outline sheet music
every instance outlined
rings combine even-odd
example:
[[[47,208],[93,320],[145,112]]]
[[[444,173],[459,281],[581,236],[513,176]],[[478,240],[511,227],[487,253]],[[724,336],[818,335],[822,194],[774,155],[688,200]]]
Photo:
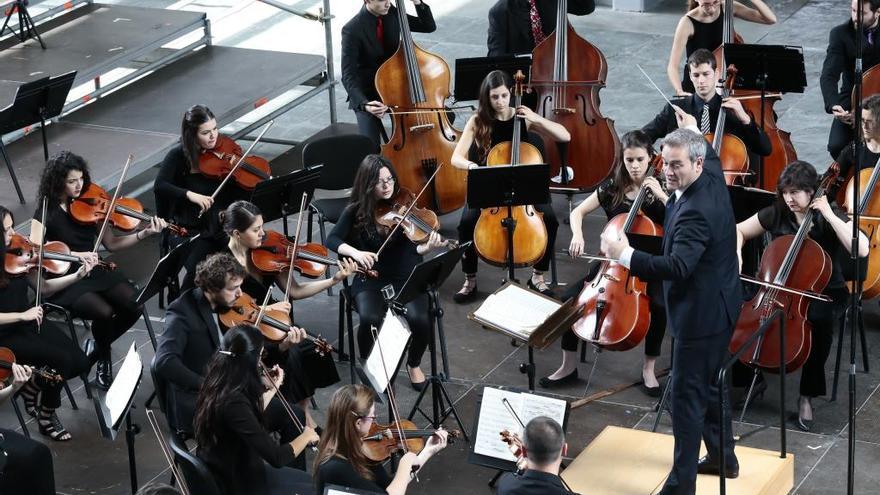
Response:
[[[410,337],[410,331],[404,318],[396,315],[389,309],[385,318],[376,343],[366,361],[364,371],[378,393],[383,393],[387,387],[389,378],[393,377]],[[382,369],[383,357],[387,370]],[[379,350],[381,345],[381,355]]]
[[[129,401],[137,386],[143,370],[143,364],[133,342],[125,359],[105,397],[105,404],[109,411],[111,422],[108,426],[112,427],[116,425],[121,417],[125,414]]]
[[[506,443],[501,440],[500,431],[507,430],[521,435],[522,431],[517,421],[512,416],[502,402],[502,398],[507,398],[513,408],[518,414],[521,409],[524,395],[518,392],[508,391],[490,387],[484,387],[478,422],[478,429],[475,436],[474,453],[491,457],[515,462],[517,460],[510,451]]]
[[[560,307],[561,303],[537,295],[515,284],[511,284],[495,294],[490,295],[474,313],[475,317],[516,334],[524,340],[528,340],[530,334]]]
[[[523,398],[521,407],[517,412],[525,425],[532,419],[539,416],[546,416],[556,421],[560,426],[564,425],[565,415],[567,403],[563,400],[532,394],[522,394]]]

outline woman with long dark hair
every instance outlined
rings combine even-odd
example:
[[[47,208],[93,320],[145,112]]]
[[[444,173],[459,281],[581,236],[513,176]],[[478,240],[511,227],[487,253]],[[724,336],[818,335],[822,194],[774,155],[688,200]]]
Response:
[[[197,454],[207,465],[215,477],[218,486],[228,495],[311,493],[310,478],[305,472],[290,467],[309,445],[317,442],[319,438],[312,427],[305,427],[305,431],[288,443],[279,444],[270,436],[265,427],[264,410],[272,399],[275,388],[266,382],[265,374],[269,374],[277,387],[283,383],[285,373],[276,367],[266,373],[261,373],[261,357],[264,347],[264,339],[259,330],[249,325],[238,325],[225,332],[221,348],[209,364],[197,399],[195,418],[195,435],[198,446]]]
[[[379,155],[367,155],[361,163],[355,177],[349,204],[327,238],[326,246],[341,256],[351,258],[364,268],[378,270],[379,278],[371,279],[359,274],[354,278],[351,289],[360,320],[358,331],[358,346],[361,357],[366,358],[371,350],[373,342],[371,327],[381,328],[387,309],[382,293],[382,288],[390,284],[399,292],[415,265],[422,261],[422,255],[442,244],[439,234],[432,233],[427,242],[417,245],[409,240],[401,229],[397,229],[381,254],[376,253],[390,235],[390,229],[376,222],[377,208],[398,195],[400,188],[396,173],[390,161]],[[409,325],[412,336],[407,362],[407,370],[413,387],[420,391],[427,383],[419,364],[427,346],[431,326],[428,311],[428,294],[423,294],[407,304],[405,317]]]
[[[135,288],[127,279],[117,272],[98,269],[50,297],[50,301],[69,310],[72,314],[92,321],[91,328],[94,340],[88,343],[87,353],[92,364],[97,363],[95,382],[98,387],[106,390],[112,381],[111,344],[129,329],[141,315],[141,308],[135,301]],[[46,230],[46,241],[63,241],[73,254],[94,263],[99,261],[97,253],[93,251],[101,226],[80,224],[70,215],[70,205],[92,184],[88,165],[83,158],[69,151],[63,151],[50,158],[42,172],[37,199],[38,205],[47,199]],[[109,227],[99,241],[109,252],[130,248],[149,236],[160,233],[168,224],[160,217],[152,217],[150,224],[145,229],[124,235],[118,235]],[[34,214],[34,219],[40,220],[42,212],[39,206]]]
[[[498,143],[513,140],[514,118],[522,118],[525,125],[521,126],[521,142],[528,142],[528,131],[534,130],[550,136],[557,142],[569,142],[570,136],[565,127],[542,117],[524,105],[514,108],[510,106],[511,92],[514,88],[512,78],[505,72],[496,69],[485,77],[480,87],[478,111],[467,122],[460,141],[456,145],[451,162],[457,168],[468,169],[486,165],[490,149]],[[551,293],[543,277],[549,266],[558,226],[558,221],[551,203],[533,206],[543,214],[543,220],[547,230],[548,241],[544,256],[534,266],[532,275],[528,282],[529,287],[547,294]],[[462,260],[462,269],[465,274],[464,286],[453,296],[456,303],[463,303],[475,300],[477,293],[476,275],[478,264],[476,248],[472,247],[464,252]],[[465,243],[473,240],[474,228],[482,210],[474,208],[464,208],[458,227],[459,242]]]

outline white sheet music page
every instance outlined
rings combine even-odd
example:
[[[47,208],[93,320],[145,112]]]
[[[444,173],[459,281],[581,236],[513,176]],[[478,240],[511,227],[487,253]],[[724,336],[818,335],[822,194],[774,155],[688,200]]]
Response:
[[[523,340],[527,340],[531,333],[560,307],[561,303],[540,296],[515,284],[511,284],[495,294],[490,295],[474,313],[475,317],[520,336]]]
[[[142,361],[133,342],[126,357],[105,397],[105,403],[111,415],[111,426],[116,425],[125,412],[135,388],[141,376],[143,369]]]
[[[378,339],[365,363],[364,370],[378,393],[383,393],[387,387],[389,378],[393,377],[397,366],[403,354],[410,336],[410,331],[404,318],[396,315],[389,309],[386,314],[382,327],[379,332]],[[382,367],[383,357],[386,368],[384,372]],[[378,350],[381,345],[381,354]]]
[[[500,432],[506,430],[521,435],[522,431],[517,421],[511,415],[501,400],[507,398],[512,408],[519,414],[522,407],[523,393],[508,391],[490,387],[484,387],[474,447],[474,453],[513,462],[517,460],[510,451],[506,443],[501,440]]]
[[[521,407],[517,412],[525,425],[532,419],[539,416],[546,416],[556,421],[560,426],[564,424],[565,415],[567,403],[563,400],[532,394],[524,394]]]

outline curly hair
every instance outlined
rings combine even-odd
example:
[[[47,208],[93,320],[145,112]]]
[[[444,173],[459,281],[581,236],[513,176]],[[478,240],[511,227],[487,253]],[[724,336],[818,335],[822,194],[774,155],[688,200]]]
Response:
[[[37,205],[41,204],[44,198],[47,198],[49,203],[59,203],[65,188],[65,184],[69,172],[74,170],[82,172],[83,178],[83,185],[82,190],[85,191],[91,183],[89,168],[87,163],[81,156],[69,151],[61,151],[50,158],[43,170],[41,175],[37,198]]]
[[[361,435],[357,430],[356,424],[357,420],[366,417],[374,403],[374,393],[368,388],[359,384],[341,386],[333,395],[327,411],[326,427],[319,443],[313,471],[317,473],[319,466],[336,456],[346,459],[359,474],[366,479],[372,480],[374,477],[369,468],[371,462],[363,452]]]
[[[353,183],[350,205],[355,210],[355,229],[360,230],[375,222],[374,215],[378,201],[374,191],[379,180],[380,172],[383,167],[388,169],[394,181],[393,197],[397,195],[400,189],[398,177],[389,159],[380,155],[370,154],[363,159],[356,173]]]
[[[511,90],[514,85],[513,80],[510,75],[503,71],[496,70],[489,73],[484,79],[481,84],[479,92],[479,103],[477,112],[474,121],[474,143],[478,151],[480,161],[483,162],[487,159],[491,145],[491,139],[492,125],[496,120],[495,113],[490,100],[490,91],[503,86]]]
[[[216,253],[209,256],[204,260],[197,264],[195,276],[195,285],[204,291],[217,292],[225,288],[229,278],[239,278],[244,279],[246,275],[245,269],[231,254],[225,253]]]

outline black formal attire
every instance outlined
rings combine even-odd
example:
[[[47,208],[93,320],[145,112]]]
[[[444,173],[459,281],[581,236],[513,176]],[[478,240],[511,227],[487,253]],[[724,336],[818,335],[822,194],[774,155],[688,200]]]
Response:
[[[551,203],[533,205],[535,209],[543,214],[543,219],[547,232],[548,242],[544,255],[534,266],[535,270],[546,272],[549,268],[559,223]],[[468,206],[463,209],[459,224],[457,228],[460,243],[473,242],[475,226],[480,217],[481,209]],[[492,124],[491,137],[489,149],[498,143],[512,140],[514,124],[514,118],[507,120],[494,120]],[[477,274],[478,257],[475,247],[473,245],[463,252],[461,266],[464,274]],[[528,131],[524,121],[520,127],[520,138],[523,143],[529,142],[543,152],[543,146],[540,137]],[[468,152],[468,160],[481,166],[486,166],[486,158],[474,142]]]
[[[312,494],[311,479],[305,471],[289,468],[296,460],[293,449],[287,442],[280,444],[273,439],[264,427],[261,418],[263,414],[243,393],[238,392],[222,405],[212,431],[216,438],[215,445],[199,445],[197,455],[209,468],[222,492],[228,495],[243,495],[262,494],[269,495]]]
[[[721,13],[715,21],[708,23],[701,22],[690,16],[686,16],[690,21],[693,27],[693,35],[689,37],[686,43],[686,56],[683,70],[682,89],[687,92],[694,93],[695,89],[689,75],[689,67],[687,60],[693,52],[699,49],[705,49],[712,51],[722,45],[723,39],[724,14],[722,8]]]
[[[374,464],[369,467],[374,480],[366,479],[356,471],[350,462],[340,457],[334,456],[318,466],[315,473],[316,493],[323,493],[325,485],[331,484],[359,490],[364,490],[379,493],[386,493],[386,488],[393,480],[380,464]]]
[[[50,302],[67,308],[73,315],[92,320],[91,330],[96,344],[96,352],[92,359],[110,358],[110,348],[112,343],[129,329],[140,318],[141,309],[135,301],[136,295],[136,288],[117,271],[111,271],[96,267],[87,276],[47,298]],[[48,205],[45,228],[47,241],[60,241],[66,244],[71,251],[88,252],[93,250],[100,226],[96,225],[83,225],[76,222],[68,212],[56,203],[52,202]],[[42,211],[38,209],[34,215],[34,219],[40,220]],[[78,270],[78,265],[72,264],[68,274]]]
[[[66,380],[86,372],[90,366],[88,359],[76,343],[66,336],[57,323],[44,319],[39,330],[35,321],[20,322],[0,325],[0,346],[11,349],[19,362],[38,367],[46,366],[54,370]],[[34,306],[28,299],[28,291],[29,287],[26,276],[9,278],[6,287],[0,289],[0,313],[13,313],[24,312]],[[60,405],[60,396],[63,383],[55,383],[37,379],[35,383],[41,389],[40,404],[47,409],[57,409]]]
[[[11,430],[0,428],[0,434],[5,438],[0,444],[0,449],[5,450],[7,454],[6,468],[0,473],[0,493],[7,495],[56,495],[54,478],[53,455],[47,446]]]
[[[358,13],[342,27],[341,56],[342,83],[348,95],[349,108],[355,111],[360,133],[373,139],[377,148],[382,144],[380,139],[385,133],[382,121],[365,110],[365,104],[370,101],[381,101],[374,83],[378,68],[395,53],[400,43],[400,25],[396,6],[392,6],[386,15],[379,17],[369,12],[364,5]],[[407,15],[410,32],[431,33],[437,29],[430,7],[423,2],[415,7],[416,16]],[[383,34],[381,43],[378,36],[378,27],[381,20]]]
[[[218,193],[211,208],[199,218],[199,207],[186,198],[186,193],[190,191],[210,197],[215,192],[221,181],[193,171],[181,145],[177,145],[166,154],[154,183],[154,192],[159,216],[187,229],[191,235],[200,234],[189,245],[189,251],[183,263],[186,273],[181,284],[181,291],[194,287],[195,267],[209,255],[224,249],[226,238],[219,220],[219,212],[238,199],[247,199],[247,193],[232,180]],[[169,247],[173,247],[187,240],[171,233],[163,234],[168,236]]]
[[[848,180],[856,170],[855,148],[854,142],[850,142],[840,153],[837,158],[837,162],[840,168],[838,179],[828,191],[827,196],[830,201],[835,199],[841,187],[845,187]],[[860,157],[858,161],[858,171],[865,169],[873,168],[877,164],[880,159],[880,153],[874,153],[863,143],[860,147]]]
[[[823,293],[831,298],[831,302],[810,300],[806,316],[812,327],[811,332],[812,336],[810,354],[801,371],[800,395],[807,397],[818,397],[826,394],[825,363],[831,350],[834,330],[846,306],[849,294],[844,278],[844,267],[849,259],[849,252],[840,242],[831,225],[820,213],[816,212],[813,217],[813,224],[808,236],[819,244],[831,259],[832,265],[831,277]],[[758,216],[759,223],[774,239],[783,235],[796,234],[800,227],[793,213],[783,203],[777,202],[759,211]],[[840,208],[833,207],[836,216],[846,222],[851,221]]]
[[[846,111],[852,110],[852,93],[855,76],[854,72],[857,47],[857,32],[852,22],[848,20],[833,28],[829,35],[829,41],[820,76],[820,84],[826,112],[830,114],[833,106],[839,105]],[[853,131],[849,125],[834,118],[829,135],[828,150],[833,159],[837,159],[840,152],[853,138]],[[866,38],[862,39],[863,58],[862,63],[865,72],[880,62],[880,49],[877,28],[866,30]],[[869,43],[867,37],[870,31],[876,32],[872,35],[873,43]]]
[[[738,317],[743,298],[736,255],[736,223],[718,157],[708,146],[702,174],[684,190],[680,197],[671,196],[666,206],[662,255],[654,256],[638,251],[633,252],[630,261],[631,273],[641,278],[662,280],[668,319],[668,330],[674,339],[671,384],[671,401],[675,444],[673,467],[661,494],[694,494],[701,436],[711,457],[717,458],[720,447],[718,441],[721,411],[718,406],[718,394],[728,392],[715,383],[716,372],[727,355],[728,344]],[[736,463],[733,448],[731,417],[727,413],[725,449],[728,466]]]
[[[530,470],[526,470],[522,475],[511,473],[506,473],[499,479],[496,491],[496,495],[567,495],[571,493],[565,488],[559,476],[540,471]]]
[[[489,23],[487,44],[488,50],[488,56],[514,55],[532,52],[536,45],[534,37],[530,15],[531,8],[529,0],[498,0],[491,8],[488,15]],[[556,16],[558,5],[557,0],[537,0],[536,5],[541,24],[541,30],[545,37],[553,33],[556,29]],[[587,15],[595,11],[595,0],[570,0],[568,4],[567,13],[574,15]]]
[[[371,327],[381,328],[387,309],[381,290],[390,283],[398,294],[414,268],[423,260],[422,255],[418,254],[416,245],[406,237],[402,229],[397,229],[392,238],[387,244],[373,267],[379,274],[378,279],[369,279],[360,274],[354,277],[351,287],[351,293],[359,316],[358,339],[359,352],[362,358],[368,357],[373,343]],[[357,225],[355,209],[348,205],[326,240],[326,246],[337,253],[343,242],[361,251],[377,252],[385,240],[388,233],[380,233],[372,221],[360,229]],[[428,313],[428,294],[423,294],[407,304],[405,318],[408,323],[412,336],[407,362],[409,367],[417,367],[427,347],[431,326],[430,317]]]
[[[645,339],[645,356],[658,357],[661,352],[661,348],[666,328],[666,310],[663,303],[662,285],[657,281],[650,281],[647,285],[647,293],[650,299],[649,305],[651,320]],[[596,191],[599,202],[609,221],[618,215],[625,215],[629,213],[633,200],[626,198],[616,205],[614,201],[614,196],[616,189],[613,179],[609,178],[602,182],[598,187]],[[646,198],[640,210],[644,214],[658,225],[663,225],[665,214],[665,205],[651,195]],[[560,296],[560,300],[565,301],[580,294],[586,284],[593,280],[597,274],[601,264],[592,262],[590,270],[585,278],[578,282],[570,285]],[[580,340],[572,330],[568,330],[561,338],[561,348],[566,351],[577,351]]]

